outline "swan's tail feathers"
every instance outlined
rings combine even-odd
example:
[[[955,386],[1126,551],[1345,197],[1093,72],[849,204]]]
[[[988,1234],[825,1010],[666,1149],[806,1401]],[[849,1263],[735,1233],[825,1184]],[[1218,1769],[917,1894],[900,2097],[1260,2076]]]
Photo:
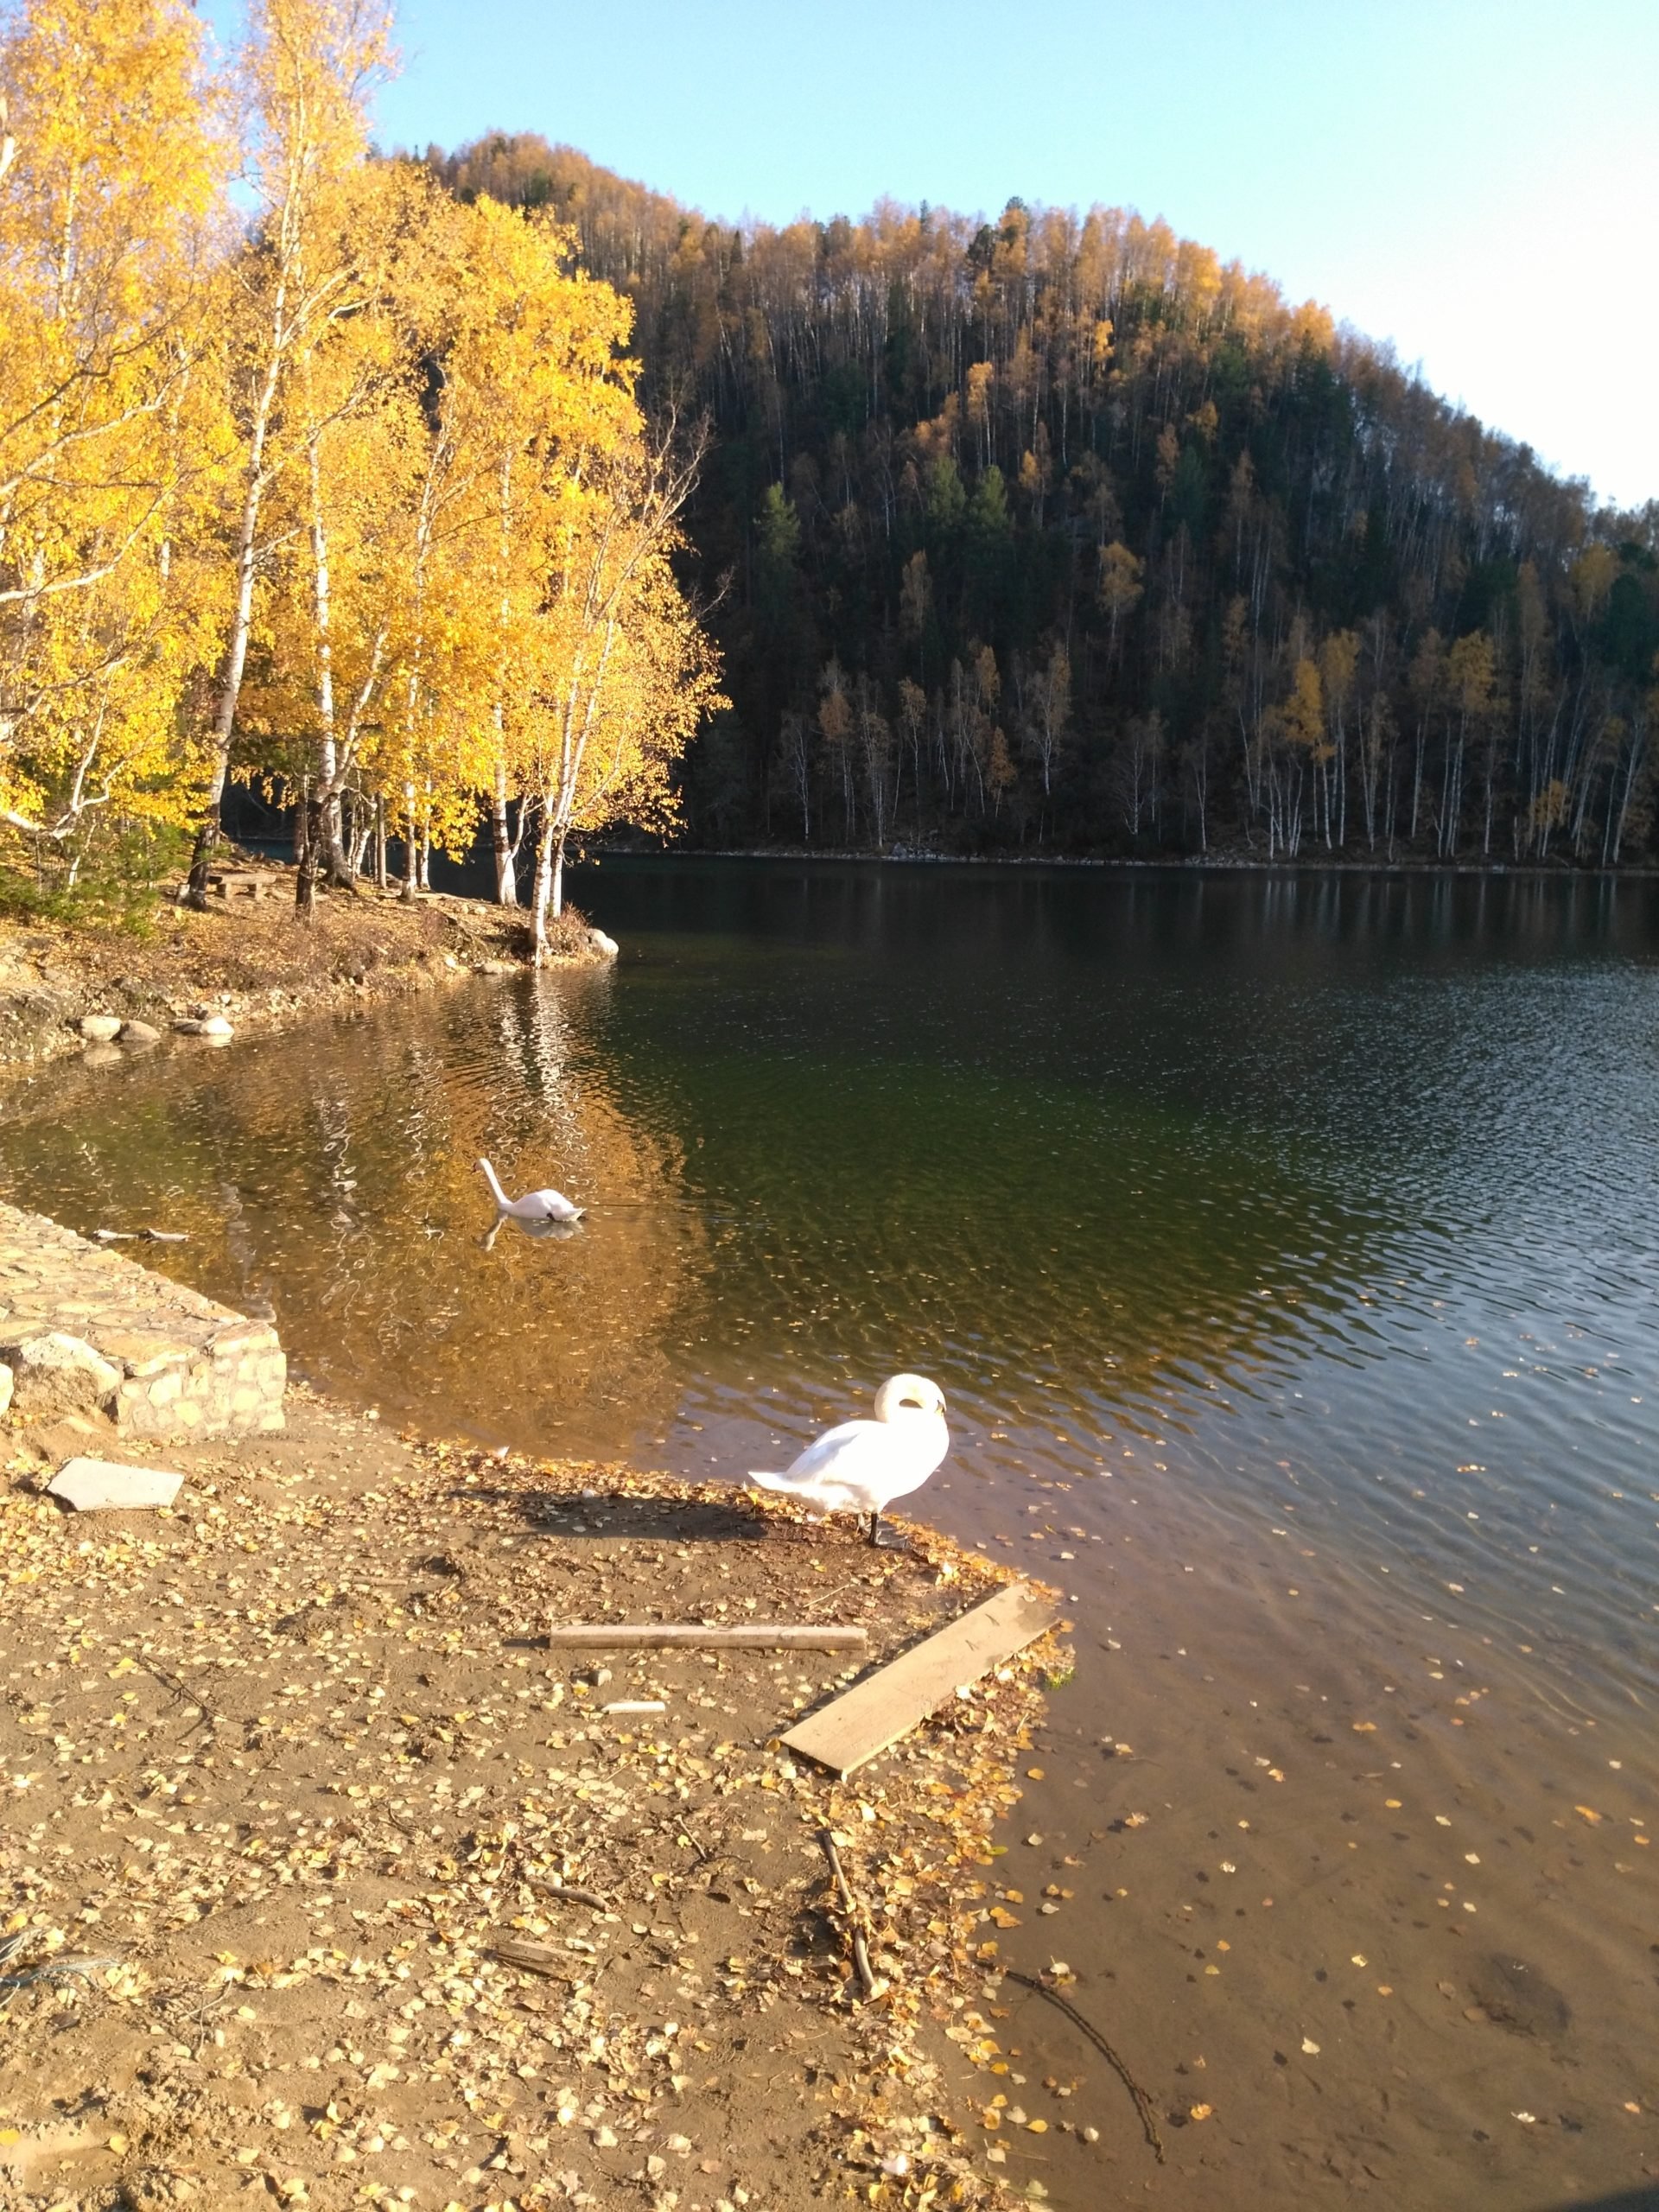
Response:
[[[747,1478],[750,1482],[773,1491],[791,1492],[795,1487],[785,1476],[775,1473],[750,1471]]]

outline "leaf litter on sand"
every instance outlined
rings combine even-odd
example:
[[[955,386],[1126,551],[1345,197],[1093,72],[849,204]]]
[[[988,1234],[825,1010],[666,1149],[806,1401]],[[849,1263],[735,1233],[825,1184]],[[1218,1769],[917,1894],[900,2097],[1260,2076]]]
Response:
[[[869,1551],[852,1529],[804,1528],[787,1505],[615,1469],[498,1459],[467,1447],[412,1444],[296,1391],[287,1437],[184,1452],[187,1485],[175,1510],[119,1528],[63,1517],[22,1468],[0,1500],[7,1661],[0,1665],[0,1758],[13,1817],[0,1845],[0,1936],[27,1936],[29,1966],[97,1954],[88,1972],[52,1976],[14,1993],[0,2068],[0,2129],[76,2121],[76,2155],[30,2170],[29,2204],[219,2203],[246,2184],[318,2209],[366,2202],[601,2204],[623,2183],[779,2208],[850,2185],[877,2204],[996,2202],[943,2089],[943,2044],[979,2033],[993,1826],[1019,1802],[1018,1765],[1058,1651],[1046,1639],[845,1784],[783,1754],[776,1739],[794,1717],[1011,1576],[925,1535],[914,1554]],[[868,1654],[547,1653],[537,1637],[554,1618],[843,1621],[868,1626]],[[815,1839],[836,1834],[880,1995],[854,2002],[849,1934]]]

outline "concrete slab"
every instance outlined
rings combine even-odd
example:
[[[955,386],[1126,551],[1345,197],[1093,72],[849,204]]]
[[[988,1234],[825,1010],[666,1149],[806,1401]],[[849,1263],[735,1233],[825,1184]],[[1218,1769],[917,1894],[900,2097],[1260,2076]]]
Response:
[[[48,1486],[48,1494],[61,1498],[79,1512],[118,1510],[150,1510],[173,1504],[183,1479],[180,1474],[158,1467],[142,1467],[79,1456],[67,1462]]]

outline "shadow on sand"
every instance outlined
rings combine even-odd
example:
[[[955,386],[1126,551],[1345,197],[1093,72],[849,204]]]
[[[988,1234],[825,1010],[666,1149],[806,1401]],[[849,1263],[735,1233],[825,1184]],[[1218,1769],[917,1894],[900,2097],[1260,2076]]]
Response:
[[[796,1530],[767,1516],[741,1492],[734,1491],[730,1501],[636,1497],[602,1493],[590,1497],[469,1486],[454,1494],[472,1500],[484,1499],[513,1508],[532,1531],[568,1539],[704,1542],[812,1541],[822,1533],[817,1530]]]

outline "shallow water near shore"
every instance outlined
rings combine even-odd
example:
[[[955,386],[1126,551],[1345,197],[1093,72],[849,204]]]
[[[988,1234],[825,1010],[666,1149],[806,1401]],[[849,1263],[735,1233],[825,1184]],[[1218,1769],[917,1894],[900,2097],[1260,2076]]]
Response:
[[[1652,1708],[1659,1684],[1659,1338],[1656,1338],[1659,886],[1585,880],[1273,876],[614,859],[577,876],[573,894],[626,948],[617,969],[484,983],[261,1040],[44,1076],[4,1101],[0,1186],[72,1226],[188,1230],[188,1245],[127,1249],[245,1309],[274,1311],[294,1363],[322,1387],[439,1431],[720,1478],[776,1465],[900,1365],[933,1375],[948,1397],[956,1448],[918,1509],[1066,1592],[1079,1657],[1009,1835],[1003,1957],[1028,1971],[1058,1959],[1162,2115],[1166,2162],[1156,2162],[1120,2084],[1060,2015],[1026,1993],[994,2031],[1021,2054],[979,2083],[1050,2127],[999,2126],[1008,2174],[1084,2212],[1109,2187],[1177,2207],[1301,2202],[1343,2188],[1414,2206],[1581,2204],[1649,2186],[1658,2161]],[[513,1190],[553,1181],[591,1209],[571,1236],[486,1239],[480,1152]]]

